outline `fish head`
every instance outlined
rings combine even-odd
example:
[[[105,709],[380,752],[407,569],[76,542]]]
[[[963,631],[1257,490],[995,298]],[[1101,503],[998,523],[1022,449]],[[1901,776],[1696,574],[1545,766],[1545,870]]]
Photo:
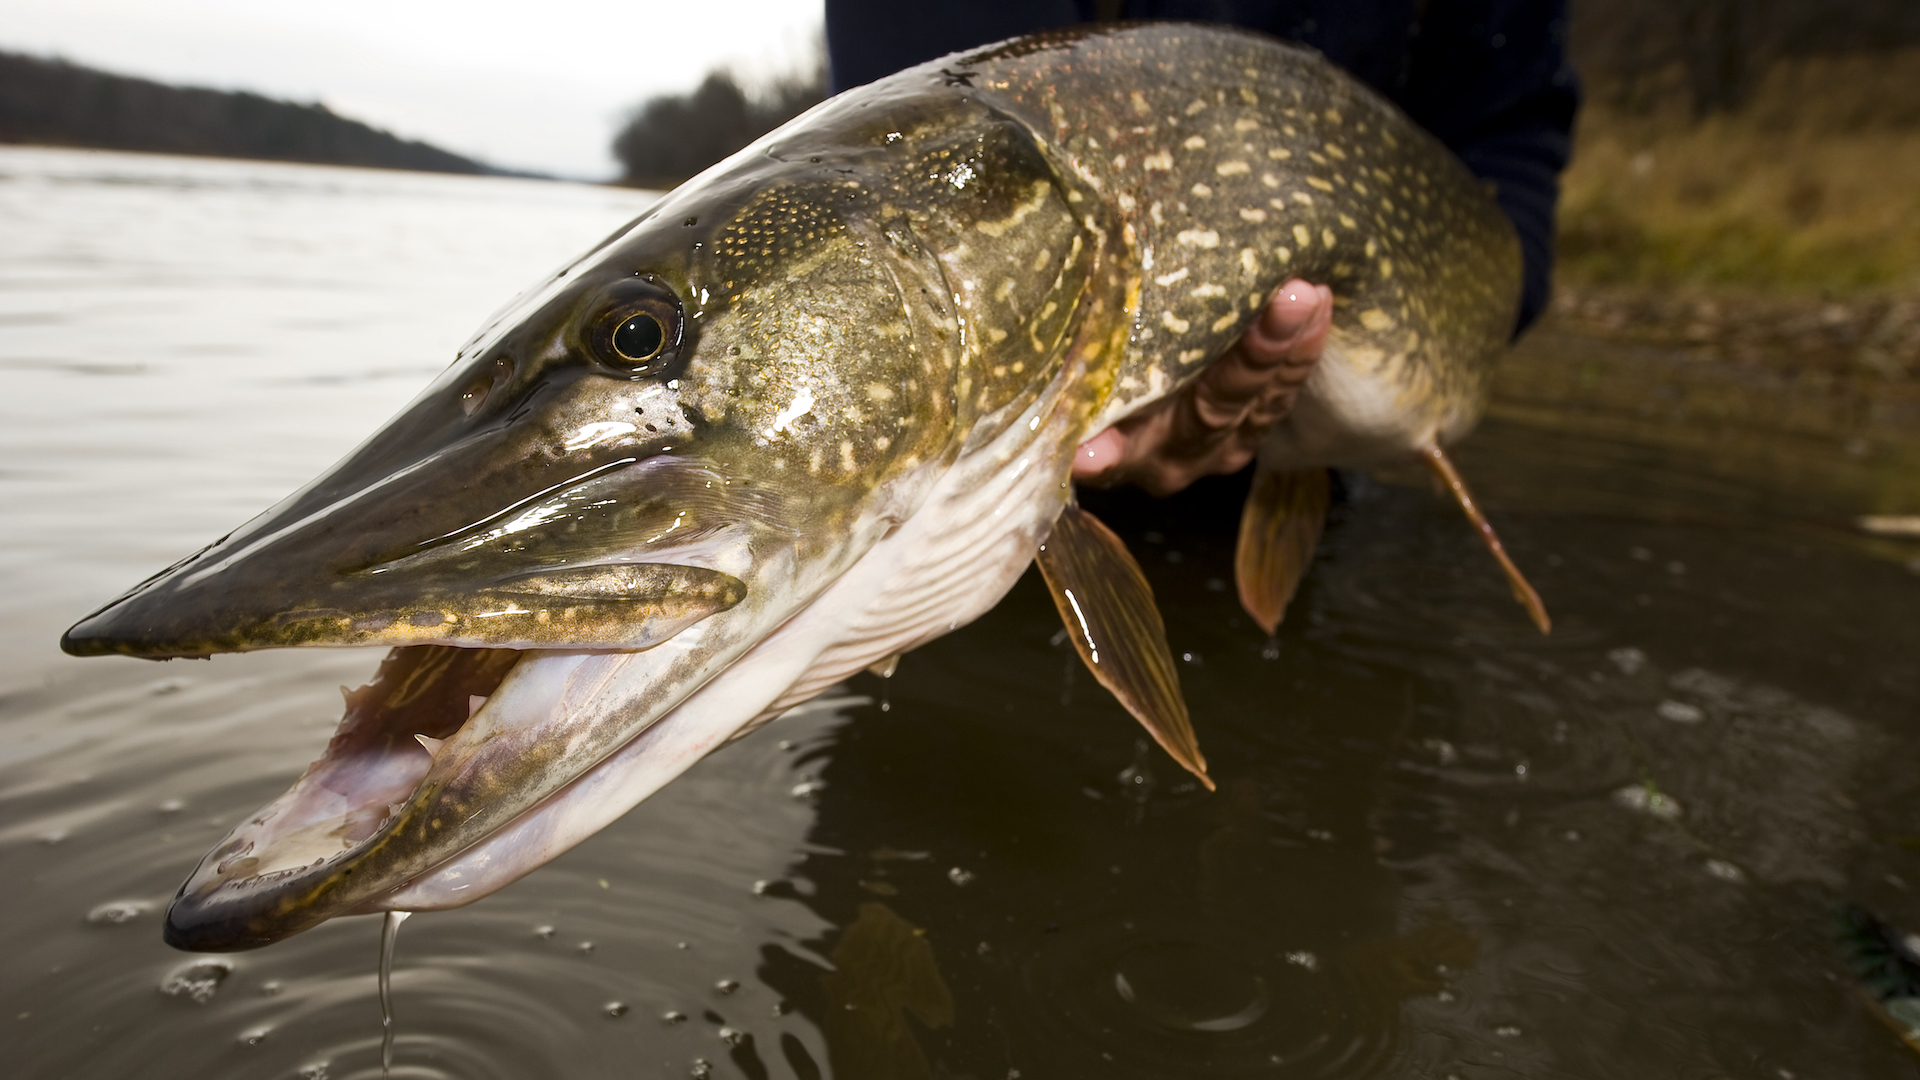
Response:
[[[62,640],[67,652],[163,658],[292,646],[425,645],[520,648],[645,648],[744,598],[750,579],[827,534],[839,540],[900,464],[935,456],[952,418],[942,374],[951,334],[919,285],[924,263],[842,212],[848,182],[758,177],[664,205],[517,305],[386,426],[323,475],[261,516],[82,620]]]

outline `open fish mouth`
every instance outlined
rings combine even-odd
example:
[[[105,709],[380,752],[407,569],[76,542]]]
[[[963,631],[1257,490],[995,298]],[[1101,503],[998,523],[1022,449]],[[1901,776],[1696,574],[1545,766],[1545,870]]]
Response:
[[[347,692],[343,719],[324,751],[286,793],[248,819],[204,857],[170,909],[164,933],[170,945],[197,951],[221,951],[265,944],[332,915],[375,905],[379,888],[342,890],[332,903],[311,903],[334,880],[350,877],[419,796],[436,763],[524,656],[517,650],[428,646],[394,648],[367,686]]]

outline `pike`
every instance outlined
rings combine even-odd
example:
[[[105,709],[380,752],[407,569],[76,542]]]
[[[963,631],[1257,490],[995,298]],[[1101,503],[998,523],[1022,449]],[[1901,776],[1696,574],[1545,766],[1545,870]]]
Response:
[[[1271,632],[1307,563],[1326,508],[1326,467],[1424,457],[1472,514],[1544,631],[1544,611],[1492,537],[1441,449],[1472,428],[1515,317],[1521,266],[1512,226],[1458,161],[1393,107],[1312,52],[1239,31],[1175,23],[1051,32],[935,61],[830,100],[694,179],[497,315],[418,399],[331,470],[252,521],[89,615],[62,638],[68,653],[168,658],[291,646],[392,646],[371,683],[349,694],[339,731],[294,786],[210,851],[171,904],[164,935],[181,949],[232,950],[261,946],[343,914],[456,907],[501,888],[605,826],[712,750],[842,680],[974,620],[1037,560],[1086,664],[1182,765],[1208,780],[1147,582],[1117,537],[1073,503],[1069,468],[1080,442],[1182,388],[1233,343],[1285,279],[1325,281],[1339,298],[1326,352],[1293,412],[1262,447],[1236,567],[1244,603]]]

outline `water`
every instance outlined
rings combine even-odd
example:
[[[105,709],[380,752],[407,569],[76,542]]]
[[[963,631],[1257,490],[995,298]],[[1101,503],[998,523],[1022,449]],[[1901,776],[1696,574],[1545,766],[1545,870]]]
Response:
[[[1345,478],[1318,562],[1272,646],[1237,610],[1229,582],[1235,482],[1213,481],[1171,502],[1093,492],[1084,500],[1138,552],[1162,606],[1218,794],[1201,793],[1084,674],[1031,576],[990,615],[721,752],[578,850],[476,906],[418,917],[390,977],[404,1022],[383,1027],[379,919],[341,919],[256,953],[194,958],[159,944],[159,912],[202,853],[303,769],[378,654],[348,651],[264,654],[161,665],[59,656],[58,631],[117,591],[223,532],[333,461],[422,385],[491,309],[643,208],[645,196],[575,186],[3,148],[0,200],[0,878],[10,885],[0,939],[0,1009],[10,1076],[378,1077],[388,1049],[393,1077],[1646,1077],[1916,1077],[1920,1062],[1868,1013],[1849,985],[1829,924],[1848,901],[1920,931],[1920,794],[1910,762],[1920,731],[1920,547],[1856,536],[1847,520],[1914,490],[1907,456],[1851,453],[1849,434],[1707,428],[1637,406],[1507,402],[1456,459],[1555,617],[1553,637],[1536,634],[1465,522],[1417,473]],[[1522,362],[1645,365],[1547,330]]]

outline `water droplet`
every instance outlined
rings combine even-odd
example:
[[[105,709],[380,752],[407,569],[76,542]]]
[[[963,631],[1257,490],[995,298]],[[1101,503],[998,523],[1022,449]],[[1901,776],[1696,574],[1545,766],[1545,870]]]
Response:
[[[948,878],[955,886],[965,886],[971,883],[975,877],[974,873],[960,867],[953,867],[948,872]]]
[[[176,967],[164,977],[158,989],[168,996],[185,997],[197,1004],[203,1005],[211,1001],[220,986],[231,974],[234,969],[233,963],[225,960],[204,959],[189,962]]]
[[[630,1010],[629,1006],[625,1003],[617,1001],[611,1001],[602,1006],[606,1015],[613,1018],[624,1017]]]
[[[120,925],[133,921],[152,909],[153,905],[147,901],[135,900],[118,900],[101,904],[90,910],[85,918],[88,923],[99,925]]]
[[[715,984],[715,990],[722,995],[730,995],[739,989],[740,983],[736,980],[728,978],[719,979]]]

